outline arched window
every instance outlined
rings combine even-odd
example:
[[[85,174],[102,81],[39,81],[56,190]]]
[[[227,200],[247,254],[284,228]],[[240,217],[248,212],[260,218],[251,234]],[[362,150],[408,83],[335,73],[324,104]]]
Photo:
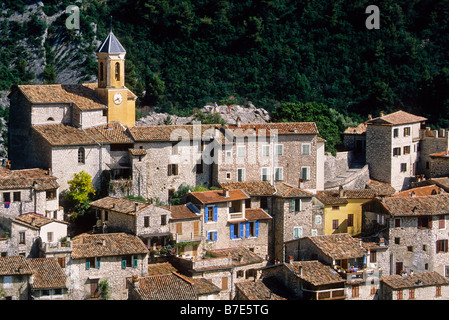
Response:
[[[115,64],[115,79],[116,81],[120,81],[120,64],[121,63],[117,62]]]
[[[100,74],[99,75],[100,81],[104,81],[104,69],[103,62],[100,62],[99,71]]]
[[[53,117],[50,117],[46,120],[49,121],[55,121]]]
[[[85,149],[82,147],[81,146],[78,150],[78,163],[83,163],[84,165],[85,161]]]

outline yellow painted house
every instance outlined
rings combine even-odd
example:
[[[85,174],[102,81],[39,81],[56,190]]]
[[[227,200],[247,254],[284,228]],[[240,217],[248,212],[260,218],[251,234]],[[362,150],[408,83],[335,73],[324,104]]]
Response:
[[[345,190],[341,188],[338,190],[321,191],[316,193],[314,200],[315,204],[324,207],[324,234],[327,235],[342,233],[347,233],[352,236],[356,236],[360,234],[362,230],[362,204],[372,199],[376,196],[376,191],[369,189],[359,189]]]

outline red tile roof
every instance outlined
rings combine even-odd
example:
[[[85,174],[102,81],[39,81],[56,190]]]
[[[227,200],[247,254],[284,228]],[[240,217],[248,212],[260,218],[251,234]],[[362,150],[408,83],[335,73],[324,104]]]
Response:
[[[421,273],[409,274],[406,276],[399,275],[395,275],[385,276],[380,279],[384,284],[395,290],[410,288],[424,287],[431,286],[449,285],[449,281],[441,275],[434,271],[429,272],[425,272]]]
[[[50,223],[54,222],[68,225],[69,223],[65,221],[49,218],[46,217],[40,214],[34,213],[24,213],[26,214],[22,214],[17,217],[13,218],[12,221],[23,224],[27,225],[29,227],[38,229]]]
[[[225,182],[220,184],[223,189],[230,189],[228,190],[240,189],[245,190],[246,193],[251,196],[267,196],[272,195],[277,191],[274,187],[270,182],[266,181],[247,181],[243,182]]]
[[[97,208],[109,210],[125,214],[134,215],[138,212],[147,207],[151,206],[151,204],[135,200],[128,199],[124,198],[117,198],[108,196],[94,201],[89,204],[94,208]],[[137,206],[137,212],[136,209],[136,204]]]
[[[241,124],[240,127],[236,125],[227,125],[227,128],[234,130],[234,135],[239,135],[239,130],[241,134],[249,130],[255,130],[258,135],[271,135],[274,133],[282,135],[309,134],[315,135],[319,133],[315,122],[283,122],[281,123],[255,123]]]
[[[316,287],[321,286],[339,284],[343,284],[345,281],[340,275],[329,266],[325,265],[318,261],[314,260],[310,261],[294,261],[291,263],[285,263],[298,277]]]
[[[437,195],[440,191],[444,192],[444,190],[440,189],[441,188],[435,185],[427,185],[429,186],[425,186],[413,188],[400,192],[390,195],[393,197],[407,197],[418,196],[416,197],[423,196]]]
[[[0,257],[0,275],[31,275],[33,272],[25,257],[20,255],[21,256],[14,256]]]
[[[382,200],[375,200],[381,203],[386,210],[393,216],[402,216],[425,215],[433,215],[444,214],[449,213],[449,193],[435,195],[416,197],[387,197]]]
[[[285,183],[281,183],[283,184],[276,185],[276,191],[275,196],[284,197],[284,198],[297,197],[311,197],[314,195],[313,194],[309,192]]]
[[[257,220],[268,220],[273,218],[261,208],[248,208],[246,209],[245,210],[245,216],[246,220],[250,221]]]
[[[375,118],[367,121],[366,123],[369,124],[388,124],[393,125],[408,124],[422,122],[427,120],[428,119],[420,116],[417,116],[404,111],[401,110],[396,112]]]
[[[210,191],[196,192],[191,192],[189,195],[196,199],[203,204],[217,203],[222,202],[238,200],[245,200],[251,198],[242,190],[229,190],[229,197],[225,197],[224,190],[214,190]]]
[[[248,300],[285,300],[287,299],[277,295],[273,292],[260,280],[256,281],[247,281],[239,282],[235,284],[236,287],[244,297]]]
[[[171,208],[167,207],[164,207],[171,211],[171,218],[172,220],[185,219],[200,219],[200,216],[190,210],[187,205],[172,205]]]
[[[358,240],[354,238],[350,235],[346,233],[341,234],[323,235],[312,237],[307,237],[310,241],[326,255],[330,257],[335,260],[364,257],[365,251]]]
[[[36,258],[32,259],[26,259],[33,271],[34,278],[30,288],[35,289],[39,289],[62,288],[67,287],[66,280],[67,282],[67,277],[64,271],[59,264],[55,258]]]
[[[366,124],[364,123],[360,123],[358,126],[354,127],[349,127],[345,129],[344,134],[362,134],[366,133]]]
[[[55,176],[49,175],[47,170],[45,170],[34,168],[36,169],[8,170],[10,169],[0,169],[0,190],[11,189],[31,188],[35,182],[36,184],[36,190],[47,190],[56,189],[60,187]]]
[[[367,188],[370,189],[374,190],[376,192],[377,196],[388,196],[394,194],[396,191],[390,184],[374,180],[369,180],[371,181],[367,184]]]
[[[368,189],[354,189],[350,190],[343,190],[344,194],[342,198],[338,190],[329,190],[317,192],[315,196],[317,199],[325,205],[330,205],[345,204],[349,203],[347,199],[371,199],[375,198],[377,194],[374,190]]]

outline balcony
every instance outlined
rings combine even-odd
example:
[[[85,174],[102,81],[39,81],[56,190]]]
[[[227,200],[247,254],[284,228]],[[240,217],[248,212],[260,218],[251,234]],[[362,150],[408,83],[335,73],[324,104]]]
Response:
[[[46,254],[50,254],[61,253],[72,251],[72,242],[70,241],[66,241],[62,242],[53,242],[45,243],[45,242],[41,244],[41,251]]]
[[[345,288],[334,288],[336,289],[315,290],[311,290],[303,289],[304,293],[304,298],[308,299],[309,300],[341,300],[346,298],[345,292]]]
[[[175,235],[175,239],[176,243],[182,242],[195,241],[201,241],[202,239],[202,238],[199,232],[189,232],[187,233],[176,233]]]
[[[243,212],[229,212],[228,219],[229,220],[243,219],[244,217],[244,216]]]
[[[364,283],[368,280],[372,280],[375,279],[379,280],[382,276],[382,270],[379,268],[364,268],[366,269],[350,270],[342,270],[338,271],[341,276],[345,279],[347,283]]]

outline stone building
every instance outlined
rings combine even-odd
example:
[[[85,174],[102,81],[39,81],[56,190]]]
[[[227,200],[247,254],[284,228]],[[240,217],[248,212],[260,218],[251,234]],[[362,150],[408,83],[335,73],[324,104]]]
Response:
[[[381,300],[447,300],[449,293],[449,281],[438,273],[436,272],[422,272],[403,276],[399,275],[392,275],[381,278]]]
[[[432,130],[428,127],[420,130],[420,160],[419,164],[420,174],[424,174],[427,179],[437,177],[447,176],[449,173],[447,158],[447,153],[449,149],[449,136],[446,129]]]
[[[130,233],[139,237],[147,246],[151,250],[156,250],[168,244],[170,240],[170,229],[169,225],[170,215],[170,211],[164,208],[151,204],[129,199],[109,197],[104,197],[90,203],[91,207],[96,210],[97,216],[97,221],[96,230],[101,233],[116,232],[121,232]]]
[[[418,171],[420,130],[422,126],[427,119],[423,117],[413,115],[403,111],[398,111],[393,113],[368,120],[366,123],[366,161],[369,166],[370,176],[372,179],[388,183],[398,191],[405,189],[410,186],[411,181]]]
[[[274,226],[271,236],[274,241],[274,259],[281,261],[288,261],[285,251],[285,243],[289,241],[307,236],[315,236],[322,233],[323,217],[323,211],[314,207],[312,199],[313,194],[290,185],[284,183],[275,186],[277,191],[273,197],[273,209],[272,213],[274,220]]]
[[[4,293],[4,298],[7,300],[29,300],[29,286],[28,284],[33,274],[33,271],[24,256],[20,255],[15,256],[0,257],[0,288]]]
[[[197,257],[200,253],[198,250],[206,240],[205,235],[201,232],[202,222],[200,211],[195,206],[190,203],[183,205],[170,206],[169,209],[171,213],[169,222],[171,235],[178,248],[177,254],[183,257]]]
[[[148,250],[144,244],[138,237],[124,233],[93,234],[92,235],[82,234],[72,239],[73,250],[70,263],[66,266],[70,275],[69,283],[71,299],[76,300],[81,300],[95,298],[99,298],[99,283],[107,279],[111,300],[127,300],[126,279],[136,275],[140,277],[148,275]]]
[[[381,234],[388,244],[390,259],[390,274],[401,274],[414,272],[418,273],[422,272],[435,271],[444,276],[449,276],[448,231],[448,223],[446,222],[449,210],[449,194],[439,194],[430,196],[414,197],[393,197],[373,200],[363,205],[364,229],[366,234]]]

